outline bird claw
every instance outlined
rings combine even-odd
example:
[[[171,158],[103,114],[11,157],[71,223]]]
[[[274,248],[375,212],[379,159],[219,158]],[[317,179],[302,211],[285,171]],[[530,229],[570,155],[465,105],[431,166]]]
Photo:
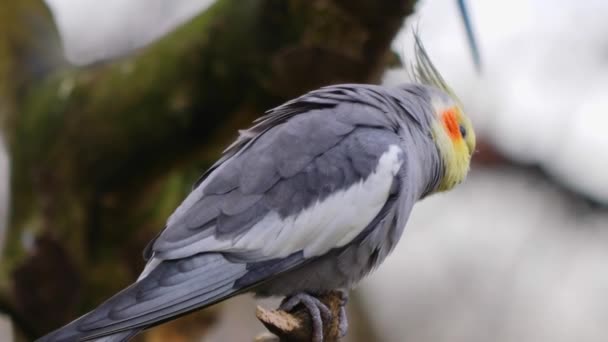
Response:
[[[346,305],[348,301],[349,296],[347,290],[336,290],[340,298],[339,324],[338,326],[339,336],[341,338],[346,336],[348,328],[348,321],[346,311]]]
[[[333,316],[329,308],[317,298],[309,294],[302,292],[286,298],[280,305],[280,309],[284,311],[292,311],[297,306],[301,304],[306,308],[310,315],[313,329],[312,336],[312,342],[323,342],[323,321],[328,322],[332,320]]]
[[[340,301],[340,305],[343,307],[347,305],[349,299],[349,295],[348,291],[343,289],[338,289],[340,290],[335,290],[335,291],[339,297]]]

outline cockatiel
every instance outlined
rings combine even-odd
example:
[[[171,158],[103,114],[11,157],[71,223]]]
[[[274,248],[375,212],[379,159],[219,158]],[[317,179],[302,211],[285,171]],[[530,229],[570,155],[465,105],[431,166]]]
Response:
[[[313,324],[313,340],[322,341],[322,316],[330,311],[314,296],[336,289],[346,291],[385,259],[401,236],[414,203],[430,194],[451,189],[465,178],[475,146],[474,131],[459,102],[430,61],[420,41],[416,35],[414,82],[394,87],[359,84],[332,85],[310,92],[269,111],[225,150],[222,156],[199,180],[190,194],[168,219],[166,226],[144,251],[148,263],[137,281],[87,314],[44,337],[40,341],[79,341],[83,340],[122,341],[149,327],[187,312],[203,308],[241,293],[252,292],[260,296],[287,296],[281,307],[288,310],[301,303],[310,312]]]

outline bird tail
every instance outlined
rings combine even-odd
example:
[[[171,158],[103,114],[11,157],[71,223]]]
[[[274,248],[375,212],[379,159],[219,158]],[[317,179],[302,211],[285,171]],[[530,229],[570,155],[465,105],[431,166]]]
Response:
[[[41,338],[39,342],[97,341],[110,342],[125,341],[144,329],[160,323],[171,318],[212,304],[239,293],[240,289],[234,287],[235,281],[247,273],[246,265],[229,261],[220,253],[204,253],[177,260],[166,260],[161,262],[146,276],[114,296],[89,313],[61,328]]]
[[[121,332],[92,340],[90,341],[94,342],[125,342],[127,341],[143,330],[143,328],[139,328],[141,329],[126,330],[128,331]]]

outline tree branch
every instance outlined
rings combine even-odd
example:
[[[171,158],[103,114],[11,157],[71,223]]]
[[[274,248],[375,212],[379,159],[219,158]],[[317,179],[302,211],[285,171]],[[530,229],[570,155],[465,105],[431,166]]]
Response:
[[[389,58],[391,41],[414,4],[413,0],[370,1],[366,0],[220,0],[204,13],[158,42],[128,58],[84,68],[58,68],[48,72],[50,63],[37,63],[45,45],[35,39],[39,35],[17,31],[35,28],[53,28],[53,23],[41,0],[23,0],[14,4],[31,4],[31,13],[18,5],[10,6],[0,14],[18,18],[26,11],[36,24],[17,20],[9,32],[16,32],[10,39],[0,41],[0,98],[0,115],[11,125],[9,141],[12,158],[13,212],[0,272],[0,290],[12,297],[17,293],[38,293],[44,283],[44,296],[19,296],[24,303],[15,303],[22,317],[27,317],[35,335],[41,334],[90,308],[134,279],[142,264],[140,251],[148,240],[164,225],[166,218],[183,198],[200,172],[217,158],[223,146],[235,136],[236,128],[243,128],[267,109],[313,88],[340,82],[378,82]],[[34,272],[38,259],[47,262],[46,273]],[[75,293],[79,295],[69,307],[60,299]],[[54,279],[72,279],[66,287],[49,280],[49,271]],[[14,70],[28,70],[15,86]],[[53,248],[40,248],[42,242]]]

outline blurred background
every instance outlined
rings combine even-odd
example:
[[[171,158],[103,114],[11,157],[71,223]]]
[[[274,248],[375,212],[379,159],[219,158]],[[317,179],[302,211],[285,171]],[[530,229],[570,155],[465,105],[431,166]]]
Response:
[[[378,270],[360,284],[349,303],[350,329],[346,341],[501,341],[608,341],[608,152],[608,2],[601,0],[572,1],[560,0],[466,0],[481,62],[477,69],[457,0],[245,0],[133,0],[129,1],[57,0],[4,0],[0,2],[0,312],[0,341],[30,340],[73,319],[136,278],[143,265],[141,252],[199,176],[243,128],[267,109],[319,86],[344,82],[396,84],[407,81],[412,49],[412,27],[417,27],[431,58],[462,100],[480,139],[469,179],[453,192],[429,197],[416,206],[398,248]],[[140,341],[250,341],[264,329],[255,319],[255,300],[242,296],[146,332]]]

